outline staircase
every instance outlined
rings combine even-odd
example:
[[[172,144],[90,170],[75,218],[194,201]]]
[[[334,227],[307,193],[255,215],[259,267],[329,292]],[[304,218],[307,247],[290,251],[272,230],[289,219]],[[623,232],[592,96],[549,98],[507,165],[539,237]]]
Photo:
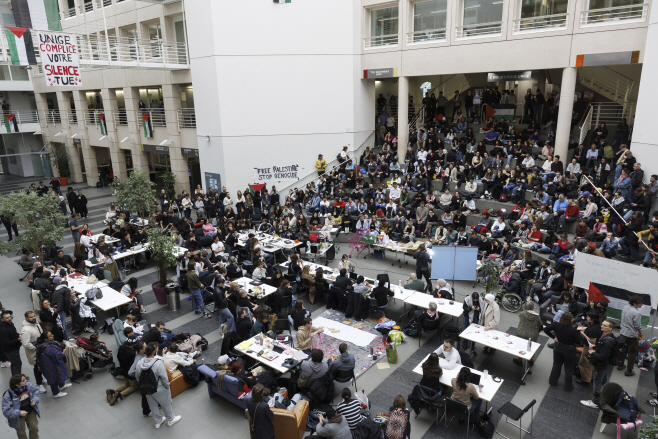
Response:
[[[431,90],[429,92],[430,96],[433,93],[435,97],[439,97],[439,92],[443,92],[443,96],[447,98],[447,104],[453,101],[455,91],[458,90],[460,94],[469,89],[470,85],[463,74],[456,74],[449,77]],[[414,127],[417,131],[420,129],[425,127],[425,123],[426,111],[424,106],[421,107],[409,124],[409,128]],[[447,105],[446,107],[446,113],[447,111]]]
[[[610,100],[620,105],[627,103],[634,85],[634,80],[614,71],[607,67],[600,66],[598,67],[586,67],[579,69],[578,79],[580,83],[605,97]]]

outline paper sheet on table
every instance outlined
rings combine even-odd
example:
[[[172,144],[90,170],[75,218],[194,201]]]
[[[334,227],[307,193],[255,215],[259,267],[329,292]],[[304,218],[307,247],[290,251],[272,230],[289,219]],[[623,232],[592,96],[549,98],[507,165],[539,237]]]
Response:
[[[244,341],[237,346],[238,349],[247,351],[246,350],[254,343],[251,341],[247,341]]]
[[[338,322],[321,317],[313,318],[313,326],[318,327],[324,327],[326,335],[333,337],[337,339],[352,343],[358,346],[366,347],[376,338],[376,335],[367,332]],[[331,332],[331,329],[341,331],[339,332]]]

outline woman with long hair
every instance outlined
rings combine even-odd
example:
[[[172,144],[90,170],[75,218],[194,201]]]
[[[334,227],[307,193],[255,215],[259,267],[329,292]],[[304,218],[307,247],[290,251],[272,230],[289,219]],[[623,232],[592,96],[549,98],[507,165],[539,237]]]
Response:
[[[427,387],[436,391],[440,394],[442,394],[444,389],[443,384],[440,383],[440,377],[442,376],[443,372],[439,364],[439,358],[437,352],[432,352],[427,359],[422,365],[423,374],[420,383],[421,386]]]
[[[39,337],[36,355],[43,375],[50,386],[54,398],[61,398],[68,394],[60,391],[71,386],[71,383],[66,383],[68,376],[65,357],[66,349],[62,347],[62,344],[54,340],[54,335],[50,332],[46,331]]]
[[[410,439],[410,411],[407,409],[405,400],[402,395],[397,395],[394,399],[393,404],[390,408],[389,413],[389,419],[385,433],[385,439]]]
[[[470,416],[470,422],[477,424],[479,417],[479,412],[482,402],[477,391],[474,386],[470,381],[471,371],[468,367],[462,367],[457,376],[451,380],[453,391],[451,398],[457,401],[464,403],[468,408]],[[460,423],[464,422],[463,415],[460,414]]]

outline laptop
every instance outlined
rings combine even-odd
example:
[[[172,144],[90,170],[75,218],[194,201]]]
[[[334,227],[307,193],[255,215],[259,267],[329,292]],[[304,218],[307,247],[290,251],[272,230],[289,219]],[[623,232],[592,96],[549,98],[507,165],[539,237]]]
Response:
[[[476,386],[480,384],[481,376],[480,374],[472,373],[470,375],[470,380],[469,378],[470,383],[471,383]]]
[[[249,283],[250,285],[259,286],[263,284],[263,282],[261,281],[252,281]]]
[[[272,349],[275,352],[279,354],[282,354],[284,351],[284,349],[277,345],[274,345]]]
[[[350,278],[350,279],[354,280],[357,280],[358,278],[358,274],[353,272],[349,274]]]

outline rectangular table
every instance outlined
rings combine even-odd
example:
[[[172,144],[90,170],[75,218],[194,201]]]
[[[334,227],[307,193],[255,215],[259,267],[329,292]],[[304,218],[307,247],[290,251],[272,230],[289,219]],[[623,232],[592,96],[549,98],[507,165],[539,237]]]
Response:
[[[91,242],[95,244],[99,241],[98,240],[101,236],[105,238],[105,243],[110,244],[121,241],[119,239],[111,237],[111,236],[103,234],[98,234],[100,235],[95,235],[91,237],[90,238]]]
[[[271,361],[257,354],[262,350],[266,353],[273,352],[272,350],[260,345],[256,339],[258,335],[249,339],[248,341],[253,343],[246,349],[241,349],[239,344],[234,347],[236,351],[241,352],[264,365],[273,369],[282,374],[288,372],[290,369],[282,365],[287,358],[294,358],[300,361],[309,357],[304,353],[288,346],[280,344],[276,345],[286,350]]]
[[[68,283],[69,288],[81,294],[85,294],[86,291],[95,286],[101,290],[103,297],[98,299],[89,300],[87,303],[107,312],[112,309],[117,309],[117,316],[119,316],[118,307],[129,303],[133,300],[123,294],[109,287],[107,284],[100,282],[89,284],[85,283],[89,277],[85,276],[73,277],[75,278],[68,277],[65,279]]]
[[[504,380],[495,383],[489,374],[488,378],[484,378],[484,373],[475,369],[469,368],[472,374],[476,374],[482,376],[480,383],[484,386],[480,392],[477,385],[476,388],[481,399],[487,402],[491,402],[497,392],[502,385]],[[452,387],[452,379],[456,377],[460,369],[465,366],[457,365],[452,370],[442,369],[443,371],[440,381],[444,386]],[[412,372],[422,376],[422,364],[426,361],[429,356],[429,353],[413,370]]]
[[[241,277],[233,281],[238,283],[242,289],[243,288],[249,291],[250,289],[256,291],[256,288],[261,288],[262,294],[255,296],[250,294],[250,297],[254,297],[260,299],[270,295],[276,292],[277,288],[270,285],[264,283],[258,286],[250,285],[250,281],[251,282],[255,281],[253,279],[245,277]]]
[[[313,318],[313,327],[324,327],[324,334],[340,340],[349,342],[362,347],[367,347],[377,336],[368,332],[353,327],[342,323],[321,317]],[[330,331],[332,329],[339,331],[334,333]]]
[[[437,305],[437,309],[441,314],[445,314],[459,318],[463,313],[463,307],[461,302],[453,301],[452,305],[448,299],[440,298],[436,298],[429,294],[416,291],[405,299],[405,303],[427,309],[429,309],[429,303],[434,301]]]
[[[535,342],[531,342],[531,346],[528,350],[528,340],[496,330],[491,330],[485,331],[483,326],[479,325],[473,323],[460,334],[460,338],[468,340],[505,353],[511,355],[524,361],[523,375],[521,379],[521,384],[525,384],[525,378],[530,372],[529,362],[539,349],[541,345]]]

